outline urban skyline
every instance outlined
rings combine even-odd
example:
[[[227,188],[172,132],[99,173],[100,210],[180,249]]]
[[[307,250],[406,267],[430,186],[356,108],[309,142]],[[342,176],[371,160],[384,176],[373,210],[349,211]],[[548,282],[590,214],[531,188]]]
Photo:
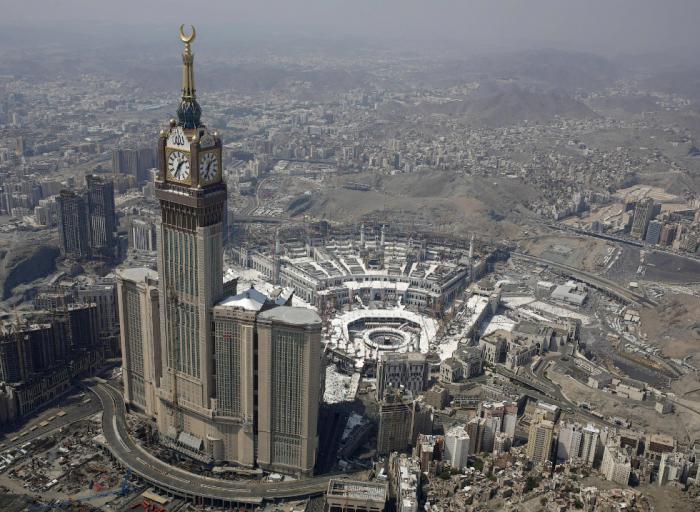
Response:
[[[173,10],[149,25],[153,4],[142,8],[147,34],[108,7],[87,6],[69,21],[92,20],[74,38],[51,47],[40,42],[0,60],[0,469],[0,502],[10,510],[104,510],[417,511],[694,510],[700,498],[700,414],[697,409],[700,216],[697,70],[678,49],[695,36],[674,33],[664,45],[656,42],[669,28],[652,22],[658,8],[644,2],[619,32],[612,27],[623,13],[613,6],[593,39],[590,14],[552,5],[516,6],[501,20],[498,6],[436,7],[418,31],[426,6],[413,2],[402,6],[317,5],[301,24],[294,21],[305,12],[280,6],[269,13],[267,27],[320,25],[277,51],[286,29],[265,44],[215,28],[235,6],[191,16],[193,25],[170,22]],[[345,34],[366,11],[375,15],[359,35],[384,19],[409,20],[349,52]],[[431,45],[421,43],[445,14],[471,14],[485,26],[462,37],[451,20]],[[84,50],[69,48],[110,17],[115,24]],[[99,42],[120,26],[124,45],[111,51]],[[512,28],[500,43],[485,33],[489,24]],[[678,2],[662,20],[680,32]],[[259,16],[259,7],[246,4],[237,23]],[[346,13],[345,28],[332,37],[323,36]],[[26,11],[12,7],[7,18],[21,20]],[[553,26],[537,37],[535,29],[548,19]],[[652,23],[657,32],[630,34]],[[43,15],[25,26],[31,31],[43,23]],[[416,31],[412,45],[396,42]],[[481,46],[458,50],[469,39]]]

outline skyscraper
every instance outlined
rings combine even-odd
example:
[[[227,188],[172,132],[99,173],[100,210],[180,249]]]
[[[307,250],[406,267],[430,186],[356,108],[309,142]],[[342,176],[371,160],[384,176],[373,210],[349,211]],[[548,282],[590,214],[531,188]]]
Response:
[[[630,231],[630,235],[639,239],[644,239],[646,234],[647,228],[651,219],[653,218],[655,211],[655,207],[654,200],[650,198],[645,198],[638,203],[635,208],[632,226]]]
[[[580,454],[583,434],[581,425],[577,423],[572,423],[562,422],[557,442],[557,460],[566,461],[577,458]]]
[[[661,231],[664,223],[656,220],[651,220],[648,225],[646,234],[645,238],[645,242],[649,244],[658,244],[660,240]]]
[[[608,480],[623,485],[628,485],[631,472],[631,460],[629,455],[624,449],[609,443],[605,447],[600,469],[601,474]]]
[[[63,256],[75,258],[84,258],[90,255],[87,216],[87,210],[84,198],[80,195],[68,190],[63,190],[57,198],[58,212],[58,228],[60,249]]]
[[[316,459],[318,410],[321,397],[321,319],[315,311],[306,308],[279,306],[258,314],[258,387],[257,444],[258,464],[274,471],[288,471],[312,474]]]
[[[427,386],[429,369],[426,356],[418,352],[394,353],[396,352],[386,352],[381,354],[377,366],[377,398],[381,399],[388,387],[398,388],[402,386],[415,395],[421,394]]]
[[[453,468],[460,469],[466,467],[470,453],[470,438],[464,426],[454,426],[445,433],[445,459]]]
[[[112,166],[113,174],[115,179],[120,175],[126,175],[133,176],[136,182],[140,184],[146,182],[149,177],[149,170],[156,166],[156,158],[153,149],[149,148],[141,148],[137,149],[113,149],[112,154]]]
[[[132,268],[117,271],[117,290],[120,324],[120,340],[123,363],[123,377],[125,402],[138,408],[151,417],[156,417],[158,402],[157,391],[162,371],[158,284],[158,274],[148,268]]]
[[[94,256],[114,257],[115,238],[114,233],[116,227],[114,193],[113,181],[94,175],[86,175],[87,187],[87,201],[89,220],[89,240],[91,252]]]
[[[389,389],[379,404],[379,421],[377,437],[377,451],[381,454],[388,454],[394,451],[405,451],[411,440],[414,405],[413,397],[410,393],[400,389]]]
[[[536,464],[543,464],[551,459],[551,455],[552,443],[553,439],[554,423],[549,420],[540,420],[532,423],[530,427],[527,446],[527,457]]]
[[[97,278],[94,283],[78,285],[75,289],[75,298],[76,302],[84,304],[93,304],[97,305],[98,334],[101,343],[109,357],[113,357],[119,354],[119,320],[117,304],[116,283],[112,277]]]
[[[65,345],[68,350],[77,351],[83,351],[99,349],[98,309],[96,304],[93,303],[89,304],[68,304],[63,309],[54,311],[51,313],[53,320],[58,323],[57,329],[65,341]]]
[[[192,52],[190,46],[191,39],[182,36],[185,44],[182,97],[177,114],[178,120],[172,122],[168,130],[162,131],[158,143],[159,175],[155,185],[162,215],[158,235],[158,264],[161,311],[161,332],[164,337],[163,357],[164,365],[160,391],[161,406],[158,417],[160,433],[177,441],[181,433],[192,434],[198,441],[183,437],[195,451],[204,451],[204,441],[210,431],[213,413],[214,379],[213,337],[211,327],[211,309],[222,297],[222,220],[226,196],[226,186],[220,178],[221,141],[216,133],[210,133],[200,120],[201,111],[195,96]]]
[[[154,192],[160,203],[162,217],[158,226],[158,303],[160,310],[160,349],[161,369],[156,412],[160,442],[201,461],[230,461],[246,466],[297,474],[312,474],[316,459],[318,410],[322,392],[321,319],[313,310],[288,306],[288,298],[275,301],[253,288],[237,294],[234,287],[226,287],[234,296],[223,298],[223,234],[227,189],[221,177],[221,141],[216,132],[210,132],[200,120],[201,110],[195,97],[193,59],[190,45],[195,35],[187,36],[181,31],[180,37],[185,45],[182,96],[175,121],[160,136],[157,149],[159,170]],[[138,403],[141,394],[148,410],[148,337],[142,332],[150,327],[149,312],[143,310],[145,288],[130,283],[137,280],[122,272],[119,299],[122,316],[122,338],[124,378],[129,381],[126,399]],[[157,357],[158,348],[152,349],[152,358]]]
[[[144,218],[133,218],[130,223],[128,239],[129,249],[137,251],[155,252],[157,244],[157,233],[155,224],[150,219]]]

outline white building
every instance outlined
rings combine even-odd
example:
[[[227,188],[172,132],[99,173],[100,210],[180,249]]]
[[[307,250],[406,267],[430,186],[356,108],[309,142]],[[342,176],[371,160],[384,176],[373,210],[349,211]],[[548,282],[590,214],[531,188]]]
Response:
[[[577,423],[569,423],[565,422],[561,424],[557,445],[557,459],[561,461],[578,460],[589,466],[592,466],[595,456],[600,431],[590,424],[584,427]]]
[[[631,474],[631,465],[630,458],[624,450],[617,446],[610,444],[606,445],[600,470],[602,474],[607,480],[612,481],[621,485],[627,485]]]
[[[461,469],[467,466],[467,462],[470,454],[470,438],[464,426],[454,426],[445,433],[445,460],[454,468]]]
[[[664,485],[670,482],[676,482],[685,483],[687,479],[692,464],[688,459],[687,455],[678,452],[662,453],[657,479],[658,485]]]
[[[583,285],[578,284],[572,281],[567,282],[567,283],[557,286],[551,294],[551,299],[558,301],[577,306],[583,305],[587,298],[587,292],[583,289]]]
[[[419,462],[415,459],[402,456],[397,459],[395,468],[396,476],[397,500],[397,507],[399,512],[418,512],[418,490],[420,482],[421,471]]]

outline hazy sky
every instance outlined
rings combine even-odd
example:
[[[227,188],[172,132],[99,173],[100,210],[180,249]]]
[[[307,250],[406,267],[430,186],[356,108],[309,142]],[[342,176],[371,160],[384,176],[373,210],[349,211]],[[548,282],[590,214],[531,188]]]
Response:
[[[37,44],[60,37],[63,32],[86,34],[118,44],[116,31],[124,31],[131,39],[156,40],[170,38],[181,22],[195,24],[200,32],[200,43],[228,37],[273,40],[291,36],[300,36],[331,41],[361,40],[391,43],[400,47],[402,43],[462,46],[468,50],[556,47],[610,54],[617,54],[696,50],[700,45],[700,0],[345,0],[0,0],[1,26],[0,43],[33,41]]]

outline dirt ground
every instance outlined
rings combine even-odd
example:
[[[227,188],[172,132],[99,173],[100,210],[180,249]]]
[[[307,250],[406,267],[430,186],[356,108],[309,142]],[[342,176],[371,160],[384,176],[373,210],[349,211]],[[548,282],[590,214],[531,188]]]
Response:
[[[313,217],[332,221],[353,222],[374,218],[388,222],[401,222],[410,226],[427,227],[444,234],[463,234],[473,232],[494,237],[513,238],[520,234],[531,215],[522,204],[535,199],[539,192],[520,180],[500,178],[484,179],[438,171],[427,171],[389,176],[366,172],[354,176],[353,180],[371,185],[372,189],[368,191],[349,190],[342,185],[349,179],[345,176],[327,180],[319,191],[313,194],[308,214]]]
[[[578,402],[588,402],[593,410],[607,416],[620,416],[632,422],[632,427],[650,433],[667,433],[675,437],[679,442],[690,443],[700,438],[700,414],[678,407],[672,414],[660,415],[654,409],[654,401],[641,402],[622,398],[615,395],[591,388],[567,375],[550,371],[547,377],[561,387],[563,393],[571,400]],[[697,409],[700,410],[700,402]]]
[[[550,235],[535,237],[529,240],[523,240],[520,244],[520,250],[537,257],[540,257],[589,271],[600,271],[603,266],[603,260],[608,253],[608,249],[614,246],[604,241],[588,238]]]
[[[690,512],[697,511],[700,507],[700,502],[690,494],[672,486],[658,486],[653,483],[638,486],[634,489],[651,498],[655,512]],[[582,486],[591,486],[600,489],[611,489],[620,488],[620,485],[606,480],[595,474],[587,478],[581,480]]]
[[[662,349],[662,354],[668,357],[681,359],[690,355],[694,363],[700,366],[700,297],[686,294],[677,294],[668,298],[664,303],[654,308],[645,308],[641,313],[641,332],[647,335],[649,343]]]

